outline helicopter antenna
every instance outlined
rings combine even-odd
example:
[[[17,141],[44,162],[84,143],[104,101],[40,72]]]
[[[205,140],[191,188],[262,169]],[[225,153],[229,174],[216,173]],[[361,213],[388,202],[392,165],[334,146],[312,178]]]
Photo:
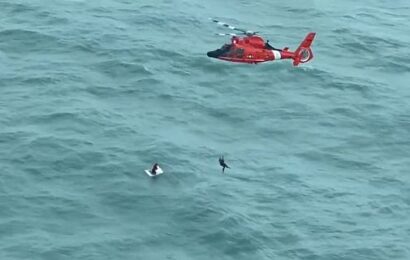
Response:
[[[223,22],[217,20],[212,18],[210,18],[211,21],[218,24],[218,25],[226,27],[232,30],[238,31],[245,35],[250,36],[257,34],[258,32],[251,31],[235,27]],[[228,34],[226,35],[230,35],[232,34]],[[222,34],[217,34],[220,35]]]

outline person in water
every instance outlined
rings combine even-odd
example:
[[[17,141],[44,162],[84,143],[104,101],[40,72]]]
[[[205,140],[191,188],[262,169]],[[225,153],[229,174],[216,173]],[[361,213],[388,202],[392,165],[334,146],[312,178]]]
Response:
[[[222,172],[224,172],[225,168],[231,168],[225,163],[224,158],[222,155],[219,159],[219,163],[221,167],[222,165]]]
[[[151,170],[151,174],[154,175],[156,175],[156,171],[157,171],[159,167],[158,163],[155,163],[152,168]]]

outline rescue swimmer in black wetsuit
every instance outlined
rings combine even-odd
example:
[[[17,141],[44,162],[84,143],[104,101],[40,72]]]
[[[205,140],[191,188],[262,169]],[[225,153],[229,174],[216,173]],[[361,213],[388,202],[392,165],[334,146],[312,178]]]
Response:
[[[225,168],[230,168],[225,162],[223,156],[219,158],[219,163],[221,167],[222,165],[222,172],[224,172]]]
[[[152,168],[150,172],[151,172],[152,175],[156,175],[156,170],[157,172],[159,165],[158,167],[158,163],[155,163]]]

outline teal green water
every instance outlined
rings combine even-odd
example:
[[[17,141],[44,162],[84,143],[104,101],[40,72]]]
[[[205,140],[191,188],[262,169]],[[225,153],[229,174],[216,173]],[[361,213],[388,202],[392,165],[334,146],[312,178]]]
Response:
[[[407,0],[385,1],[237,1],[104,0],[100,1],[0,0],[0,259],[99,259],[204,259],[310,259],[314,260],[359,259],[410,259],[410,104],[410,55],[408,49],[410,38],[410,4]],[[230,38],[214,36],[218,32],[229,32],[208,21],[211,16],[240,27],[258,31],[276,47],[296,48],[307,32],[316,30],[317,36],[313,45],[314,61],[296,68],[288,61],[251,65],[228,63],[206,57],[206,52],[218,48]],[[158,161],[166,173],[153,180],[142,171]],[[222,175],[217,158],[223,154],[231,168]]]

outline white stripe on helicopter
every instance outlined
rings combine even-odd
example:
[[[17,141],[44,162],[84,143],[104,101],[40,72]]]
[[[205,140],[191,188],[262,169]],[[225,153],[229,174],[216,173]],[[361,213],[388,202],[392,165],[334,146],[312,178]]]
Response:
[[[277,60],[281,59],[281,53],[280,52],[276,50],[272,50],[273,56],[274,54],[274,59]]]

